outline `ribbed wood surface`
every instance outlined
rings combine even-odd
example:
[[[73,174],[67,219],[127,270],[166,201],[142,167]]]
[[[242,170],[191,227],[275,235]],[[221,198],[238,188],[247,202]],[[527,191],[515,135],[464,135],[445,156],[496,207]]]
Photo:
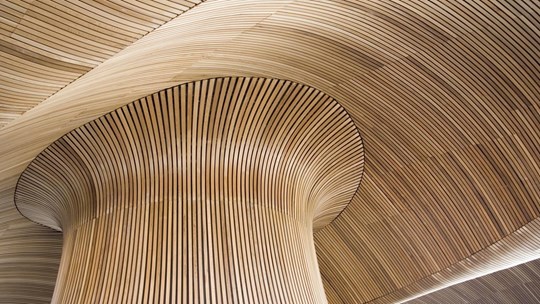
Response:
[[[402,302],[414,299],[419,296],[431,293],[473,278],[481,277],[487,274],[500,270],[502,264],[507,268],[539,258],[540,253],[537,250],[540,239],[540,217],[519,229],[514,233],[478,252],[456,263],[441,271],[427,276],[396,291],[368,301],[368,303],[389,303]]]
[[[461,283],[442,290],[419,298],[408,303],[412,304],[451,303],[472,303],[476,304],[487,303],[540,303],[540,259],[538,259],[527,263],[507,269],[487,275],[483,277]]]
[[[349,116],[334,99],[315,89],[287,81],[258,78],[220,78],[185,84],[156,93],[116,110],[65,135],[38,156],[20,178],[14,199],[20,212],[32,220],[64,232],[63,252],[53,303],[144,303],[148,302],[177,303],[326,303],[313,243],[313,232],[328,224],[349,203],[359,184],[363,166],[363,148],[359,133]]]
[[[0,75],[2,75],[2,88],[0,92],[0,128],[50,96],[63,87],[87,72],[146,34],[199,3],[199,0],[145,1],[115,2],[99,1],[31,1],[27,0],[19,1],[8,0],[0,2]]]
[[[62,235],[58,232],[53,232],[48,228],[26,221],[0,227],[0,303],[6,304],[13,303],[51,303],[61,256],[62,242]]]
[[[333,303],[391,302],[407,299],[485,274],[481,268],[488,266],[495,271],[538,257],[537,220],[540,214],[540,83],[540,4],[536,1],[311,1],[304,0],[276,1],[216,1],[200,4],[140,39],[0,130],[0,192],[13,193],[17,179],[28,164],[44,149],[63,135],[80,126],[132,101],[183,82],[222,76],[254,76],[287,79],[314,87],[339,100],[361,130],[366,150],[366,166],[361,188],[344,212],[334,222],[314,235],[319,265],[329,300]],[[6,220],[17,221],[12,197],[1,197],[1,209]]]

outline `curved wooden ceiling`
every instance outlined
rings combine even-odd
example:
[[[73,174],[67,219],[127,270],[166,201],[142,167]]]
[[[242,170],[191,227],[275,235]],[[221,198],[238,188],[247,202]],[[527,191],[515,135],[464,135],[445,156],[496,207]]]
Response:
[[[0,35],[1,46],[0,55],[2,82],[2,90],[0,94],[0,128],[50,96],[65,86],[156,28],[176,17],[200,2],[196,0],[182,0],[147,2],[131,2],[55,1],[3,1],[0,5],[1,22]]]
[[[286,79],[314,87],[339,100],[361,130],[366,150],[366,166],[362,186],[347,209],[330,225],[315,235],[319,264],[330,303],[394,302],[407,299],[485,274],[483,267],[493,271],[538,258],[540,199],[540,71],[540,5],[533,1],[376,1],[208,1],[175,18],[118,53],[0,130],[0,165],[1,231],[30,228],[14,210],[13,199],[14,186],[21,172],[38,153],[64,134],[127,103],[165,88],[194,80],[226,76],[255,76]],[[46,247],[30,246],[32,237],[23,250],[41,252]],[[13,272],[0,271],[0,278],[5,281]],[[44,253],[43,257],[53,264],[55,255]],[[51,284],[44,278],[36,281],[36,286]],[[0,268],[7,267],[1,256]]]
[[[442,290],[416,299],[407,303],[414,304],[447,303],[540,303],[540,295],[538,290],[540,290],[540,259],[539,259],[497,272],[469,281],[458,284]]]

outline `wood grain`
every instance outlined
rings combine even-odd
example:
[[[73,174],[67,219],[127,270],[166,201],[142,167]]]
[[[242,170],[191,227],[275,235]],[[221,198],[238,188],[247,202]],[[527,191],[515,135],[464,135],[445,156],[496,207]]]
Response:
[[[114,111],[65,135],[40,154],[23,173],[17,185],[15,201],[19,211],[29,219],[64,232],[63,252],[53,302],[58,303],[178,303],[326,303],[313,244],[313,233],[331,222],[349,202],[358,188],[363,168],[363,148],[360,136],[350,117],[334,99],[315,89],[287,81],[258,78],[220,78],[189,83],[158,92]]]
[[[537,221],[540,214],[540,82],[540,7],[538,1],[309,1],[305,0],[275,1],[216,1],[201,3],[141,38],[48,98],[0,130],[0,222],[2,228],[15,229],[26,220],[15,211],[12,195],[19,175],[39,153],[65,134],[124,105],[158,91],[184,83],[216,77],[243,76],[285,79],[315,88],[336,99],[350,115],[362,133],[366,154],[366,165],[361,187],[341,216],[314,235],[319,267],[328,297],[332,303],[395,302],[406,300],[483,275],[482,268],[488,266],[493,272],[539,257]],[[52,265],[58,256],[43,250],[43,259]],[[18,274],[0,268],[0,277],[10,280]],[[29,236],[22,252],[38,239]],[[35,285],[51,286],[50,280],[44,278]],[[19,286],[16,293],[24,294],[24,286]],[[0,261],[0,267],[8,267],[9,263]],[[21,256],[16,263],[28,261]]]
[[[1,24],[0,31],[0,75],[2,75],[2,89],[0,93],[0,128],[101,63],[153,30],[201,2],[197,0],[163,1],[153,3],[136,1],[128,2],[78,1],[10,1],[0,3]]]
[[[407,303],[415,304],[442,303],[540,303],[540,258],[536,260],[517,266],[503,270],[475,279],[458,284],[442,290],[416,299]]]

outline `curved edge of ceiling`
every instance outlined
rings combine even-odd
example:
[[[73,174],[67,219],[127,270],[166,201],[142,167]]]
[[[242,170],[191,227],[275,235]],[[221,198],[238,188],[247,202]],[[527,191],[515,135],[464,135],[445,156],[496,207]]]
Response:
[[[256,180],[268,189],[272,189],[271,181],[278,184],[293,184],[288,196],[281,196],[270,190],[274,202],[297,197],[290,202],[306,201],[306,206],[280,207],[289,215],[297,214],[300,209],[314,216],[311,223],[314,233],[329,224],[344,211],[360,187],[364,168],[364,152],[361,134],[350,115],[335,99],[321,91],[302,84],[286,80],[252,77],[221,77],[192,81],[156,92],[114,110],[63,135],[35,157],[18,178],[13,201],[20,214],[32,222],[60,231],[73,225],[79,225],[118,208],[123,208],[134,203],[121,200],[114,204],[108,201],[108,197],[136,197],[136,193],[152,192],[145,181],[181,173],[180,165],[189,161],[174,142],[185,142],[191,138],[193,146],[217,145],[224,142],[235,155],[251,156],[242,160],[244,177],[239,179],[245,189],[259,189],[251,183]],[[168,143],[161,142],[164,150],[176,152],[162,155],[153,150],[160,139],[156,130],[146,137],[133,135],[134,128],[167,130],[180,123],[195,120],[216,133],[202,134],[203,128],[193,134],[191,129],[184,130]],[[202,172],[215,172],[214,168],[223,168],[235,176],[240,176],[240,166],[236,166],[237,162],[218,154],[206,155],[214,161],[211,168],[204,158],[195,160],[203,166]],[[163,162],[179,165],[169,172],[156,164],[155,171],[147,172],[131,163],[136,157],[138,165]],[[160,109],[160,113],[173,112],[178,121],[166,120],[151,121],[149,107]],[[233,123],[231,116],[249,121],[242,136],[225,128]],[[275,160],[276,169],[263,175],[257,175],[266,170],[259,159]],[[309,200],[295,194],[299,188],[308,188]],[[200,110],[181,114],[175,112],[187,104],[187,108]],[[227,114],[216,113],[218,99],[227,107],[219,108]],[[303,170],[301,175],[289,173],[291,167]],[[138,147],[133,138],[143,142],[147,150]],[[131,125],[125,124],[126,117],[134,119]],[[201,103],[208,104],[202,110],[195,106]],[[234,138],[220,137],[227,133],[234,134]],[[121,129],[113,128],[110,124],[121,125]],[[97,134],[106,134],[95,142]],[[117,183],[130,186],[119,189]],[[122,132],[130,133],[129,140]],[[305,151],[316,151],[313,156]],[[266,137],[261,139],[253,134]]]
[[[415,299],[406,303],[414,304],[419,303],[425,304],[434,303],[454,303],[463,302],[472,303],[476,302],[497,303],[536,303],[540,302],[540,295],[538,295],[540,280],[540,258],[532,261],[503,270],[496,272],[437,291]]]
[[[506,237],[461,261],[460,261],[441,271],[426,277],[390,294],[372,300],[366,303],[372,303],[407,302],[461,283],[488,275],[495,272],[507,269],[535,260],[540,259],[540,252],[538,245],[538,237],[540,234],[540,218],[537,218]]]
[[[19,117],[27,111],[46,99],[135,41],[202,2],[197,0],[181,1],[155,4],[141,3],[67,3],[53,7],[45,1],[32,2],[16,1],[6,1],[0,5],[3,19],[2,24],[4,30],[0,35],[2,42],[3,63],[3,90],[0,102],[3,106],[0,116],[0,129]]]

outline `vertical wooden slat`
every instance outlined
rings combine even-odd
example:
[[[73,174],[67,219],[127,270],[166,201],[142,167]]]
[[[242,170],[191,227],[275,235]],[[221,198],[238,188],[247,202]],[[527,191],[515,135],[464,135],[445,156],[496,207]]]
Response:
[[[38,204],[56,212],[46,223],[63,230],[66,240],[54,302],[126,302],[162,303],[181,300],[185,303],[229,302],[326,303],[317,266],[312,234],[332,220],[347,204],[358,187],[363,165],[363,148],[360,137],[351,119],[335,100],[314,89],[285,80],[254,78],[226,78],[192,82],[150,95],[75,130],[43,152],[22,176],[16,197],[18,206],[23,212]],[[50,172],[55,162],[64,163],[62,173]],[[33,191],[26,185],[37,180],[41,181]],[[85,194],[76,200],[71,197],[81,190]],[[68,162],[69,153],[76,153],[77,158]],[[35,219],[40,220],[44,213],[40,213]]]

